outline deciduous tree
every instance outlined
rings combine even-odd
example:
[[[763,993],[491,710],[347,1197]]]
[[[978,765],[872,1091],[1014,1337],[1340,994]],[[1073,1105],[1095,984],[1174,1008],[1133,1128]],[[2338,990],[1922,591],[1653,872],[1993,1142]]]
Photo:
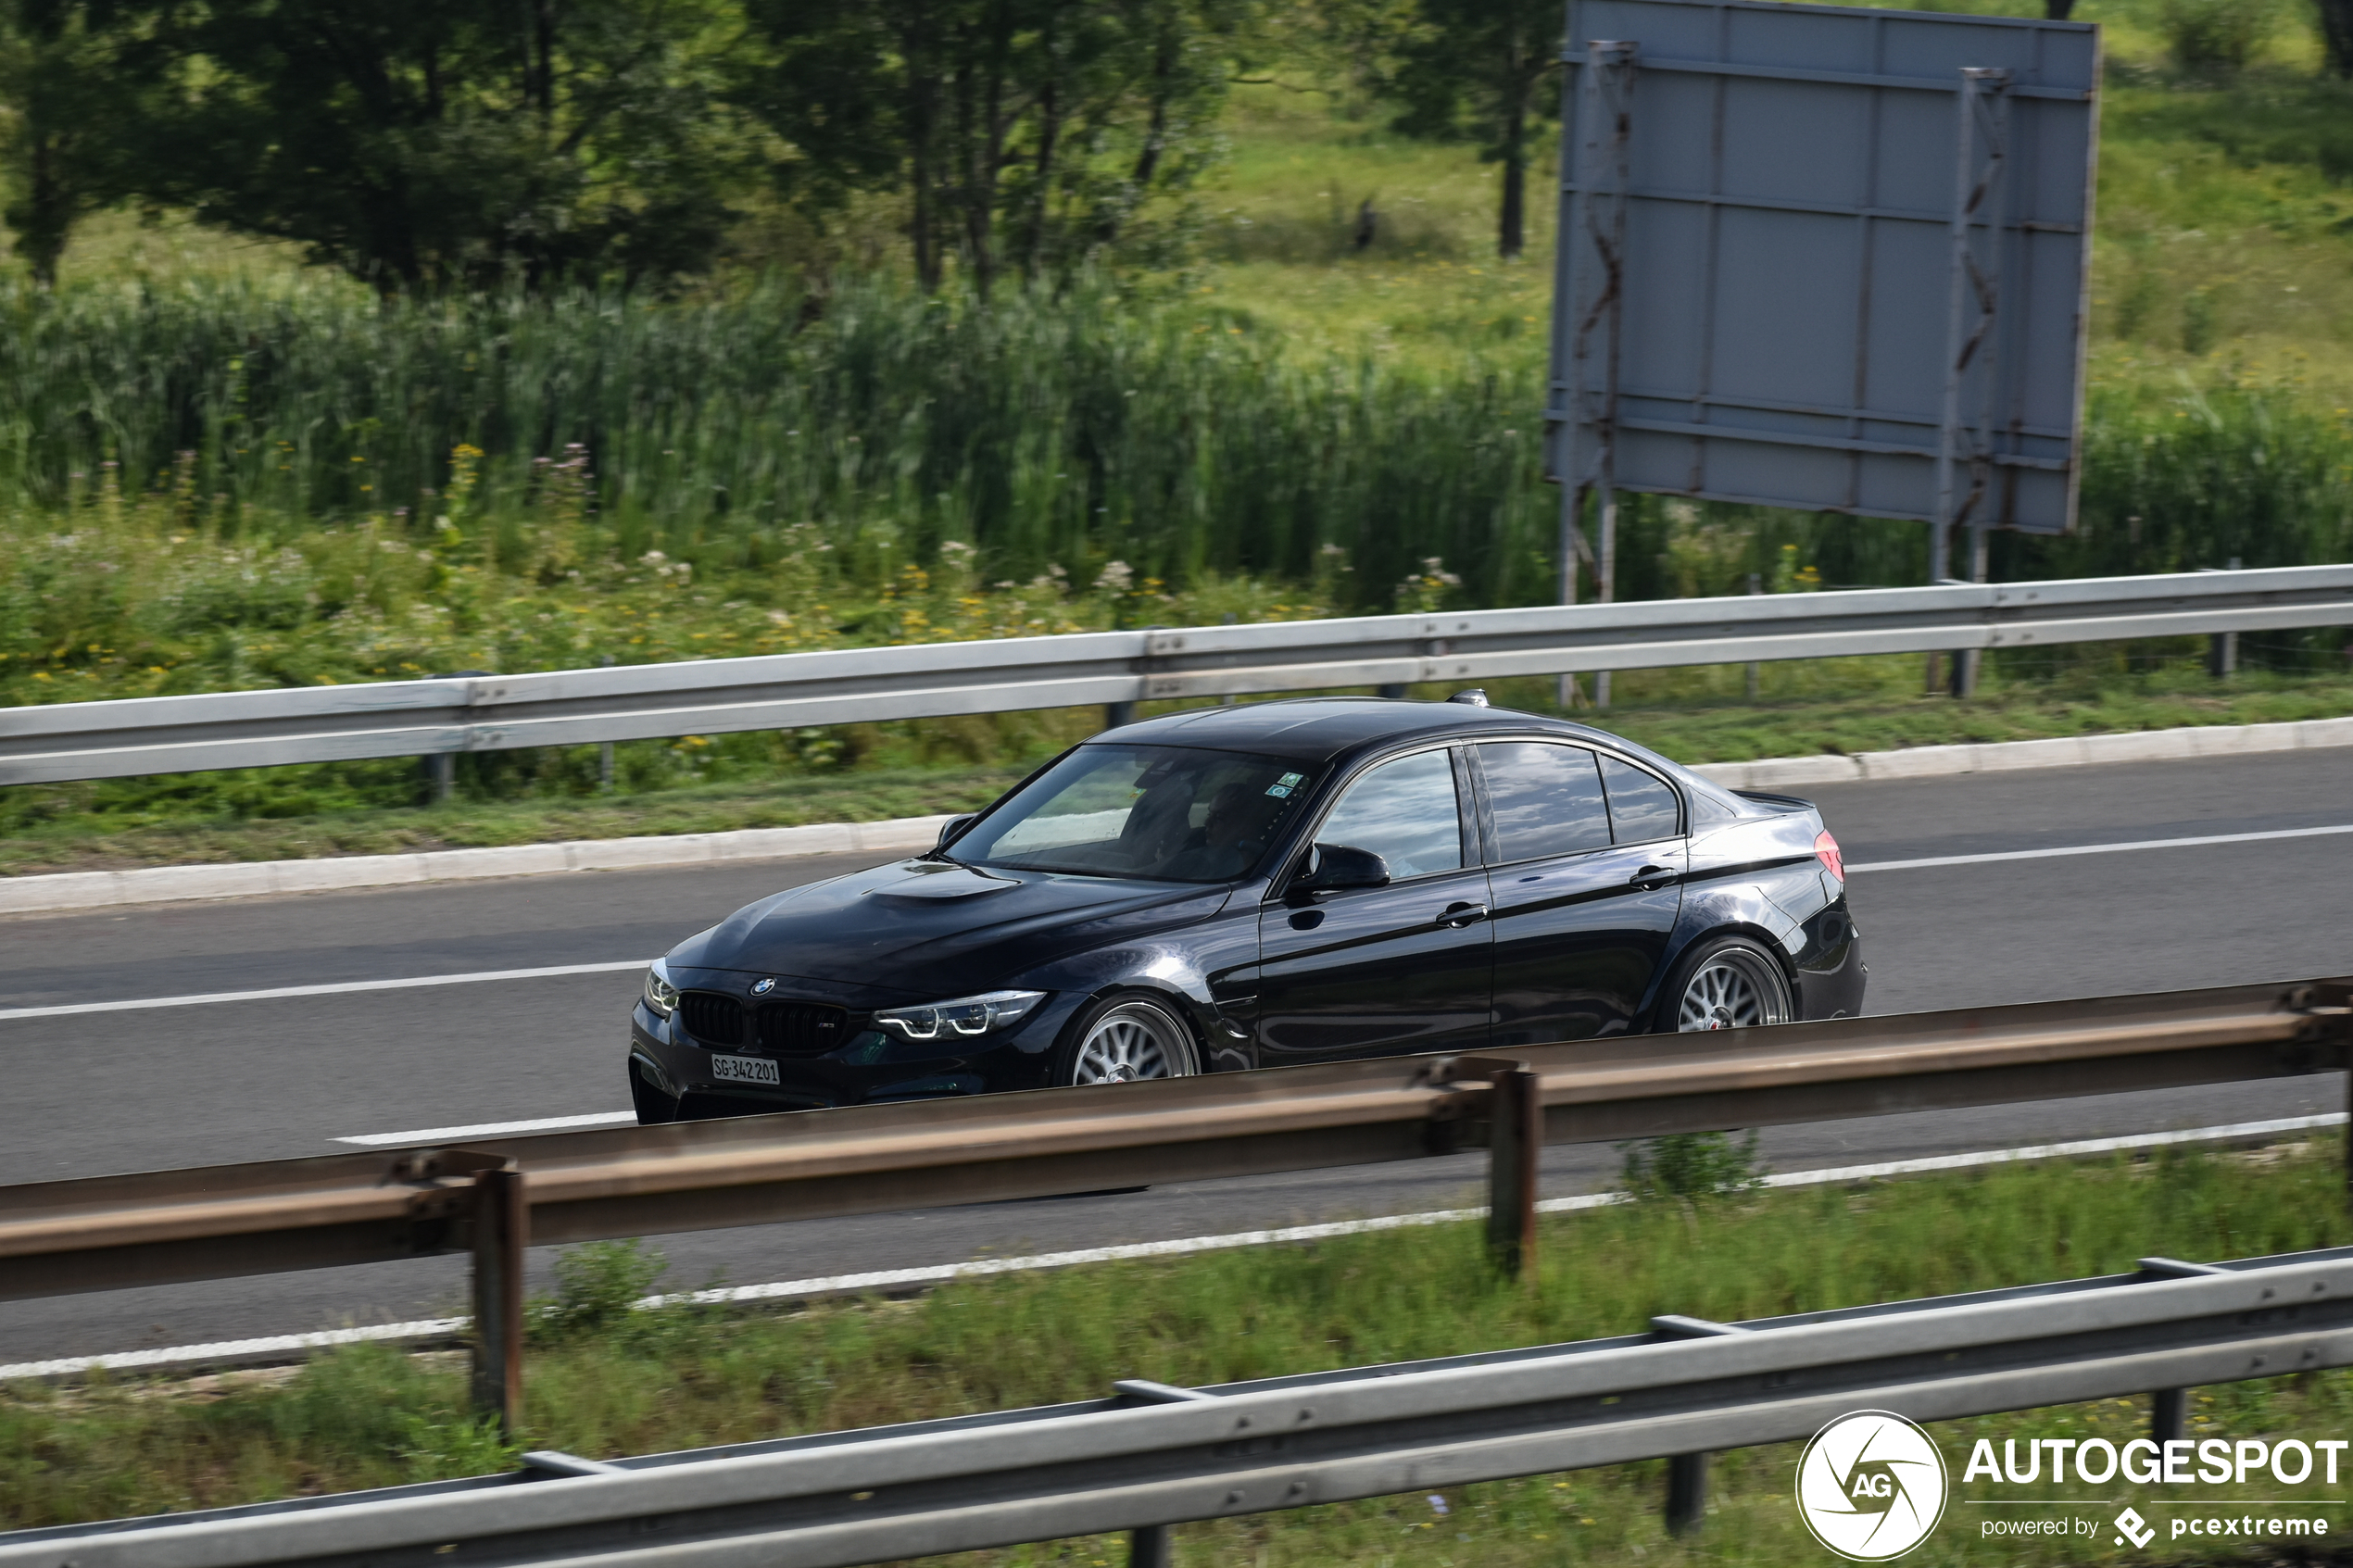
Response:
[[[698,0],[113,0],[173,89],[148,126],[140,184],[147,199],[191,207],[204,222],[300,244],[313,261],[335,265],[391,293],[598,277],[658,278],[693,270],[708,261],[730,216],[725,194],[735,149],[715,89],[713,56],[725,39],[726,13]]]
[[[1415,14],[1391,43],[1385,91],[1401,107],[1396,124],[1405,133],[1472,141],[1483,160],[1501,165],[1497,239],[1499,256],[1515,258],[1526,248],[1526,179],[1537,139],[1556,111],[1563,12],[1556,0],[1419,0]]]
[[[1147,204],[1185,188],[1215,156],[1214,120],[1229,78],[1229,41],[1248,0],[748,0],[751,31],[765,51],[741,79],[737,96],[784,144],[777,169],[793,197],[822,207],[854,189],[895,188],[907,195],[909,240],[919,277],[936,287],[951,257],[983,291],[1008,270],[1034,276],[1140,243]]]
[[[15,236],[15,248],[41,287],[53,286],[72,229],[81,220],[123,196],[133,170],[122,129],[139,117],[142,82],[120,56],[124,38],[76,0],[0,0],[0,168],[5,168],[6,202],[0,215]]]

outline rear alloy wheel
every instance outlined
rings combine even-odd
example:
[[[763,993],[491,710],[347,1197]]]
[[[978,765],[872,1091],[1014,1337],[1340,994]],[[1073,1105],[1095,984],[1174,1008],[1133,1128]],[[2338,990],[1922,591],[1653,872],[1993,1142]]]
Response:
[[[1088,1085],[1196,1075],[1200,1071],[1191,1035],[1184,1024],[1163,1007],[1152,1002],[1132,998],[1113,1003],[1086,1022],[1079,1032],[1063,1079],[1068,1085]]]
[[[1763,948],[1743,938],[1726,937],[1709,945],[1692,964],[1682,985],[1677,1013],[1677,1032],[1699,1032],[1774,1024],[1791,1021],[1795,1015],[1789,983],[1778,961]]]

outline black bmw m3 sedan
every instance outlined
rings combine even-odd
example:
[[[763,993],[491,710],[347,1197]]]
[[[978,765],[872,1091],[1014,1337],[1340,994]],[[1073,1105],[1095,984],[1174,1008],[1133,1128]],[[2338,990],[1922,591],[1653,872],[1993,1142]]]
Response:
[[[629,1072],[639,1120],[653,1123],[1441,1050],[1489,1049],[1635,1033],[1708,1030],[1856,1012],[1866,976],[1836,842],[1806,801],[1724,788],[1624,740],[1575,723],[1490,708],[1471,692],[1454,700],[1304,699],[1191,710],[1122,727],[1069,749],[980,813],[950,822],[929,854],[772,896],[686,940],[653,966],[632,1018]]]

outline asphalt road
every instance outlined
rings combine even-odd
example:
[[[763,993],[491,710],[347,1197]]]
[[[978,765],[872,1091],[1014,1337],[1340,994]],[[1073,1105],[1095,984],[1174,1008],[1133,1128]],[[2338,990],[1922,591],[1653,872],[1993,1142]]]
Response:
[[[1825,786],[1814,791],[1856,872],[1851,895],[1871,966],[1870,1011],[1899,1011],[2353,972],[2353,834],[1873,871],[1873,863],[2353,824],[2353,747],[2263,757]],[[12,1085],[0,1104],[0,1183],[326,1152],[346,1136],[626,1110],[623,1017],[640,979],[627,971],[0,1021]],[[644,960],[767,891],[849,871],[875,858],[837,857],[718,869],[646,871],[0,919],[0,1010]],[[1123,1196],[994,1205],[662,1238],[675,1286],[752,1283],[1399,1211],[1471,1201],[1482,1166],[1472,1158],[1171,1187]],[[462,1262],[436,1261],[0,1306],[0,1362],[403,1319],[458,1310]],[[1777,1170],[2341,1110],[2343,1088],[2335,1077],[1781,1128],[1763,1139]],[[1592,1191],[1617,1173],[1611,1149],[1548,1150],[1547,1192]]]

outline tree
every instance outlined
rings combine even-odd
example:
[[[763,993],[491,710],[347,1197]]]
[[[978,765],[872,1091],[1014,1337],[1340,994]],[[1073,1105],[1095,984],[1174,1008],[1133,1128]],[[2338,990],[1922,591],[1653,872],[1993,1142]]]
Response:
[[[52,288],[72,229],[81,220],[120,199],[126,188],[128,169],[120,130],[135,113],[136,85],[115,58],[117,40],[94,23],[86,7],[67,0],[0,0],[0,166],[6,169],[6,203],[0,212],[38,286]]]
[[[2327,74],[2342,79],[2353,78],[2353,0],[2318,0],[2317,7],[2324,44],[2324,69]]]
[[[723,19],[699,0],[522,0],[497,6],[469,0],[114,0],[174,91],[145,126],[139,194],[157,203],[189,206],[203,222],[303,245],[311,261],[337,266],[389,293],[600,278],[657,279],[699,269],[713,252],[730,216],[724,196],[733,147],[711,77]]]
[[[1402,106],[1395,123],[1404,133],[1476,142],[1482,161],[1501,164],[1498,224],[1498,255],[1516,258],[1526,247],[1526,177],[1536,136],[1556,109],[1558,58],[1562,44],[1562,10],[1554,0],[1419,0],[1416,14],[1390,46],[1392,64],[1385,74],[1385,92]]]
[[[926,288],[939,284],[950,255],[982,292],[1008,270],[1028,276],[1061,270],[1139,239],[1139,215],[1150,201],[1187,187],[1214,156],[1214,120],[1228,79],[1226,46],[1247,0],[748,0],[751,30],[767,52],[741,79],[736,96],[787,148],[775,168],[793,199],[821,208],[856,189],[898,188],[909,198],[908,233],[917,272]]]

